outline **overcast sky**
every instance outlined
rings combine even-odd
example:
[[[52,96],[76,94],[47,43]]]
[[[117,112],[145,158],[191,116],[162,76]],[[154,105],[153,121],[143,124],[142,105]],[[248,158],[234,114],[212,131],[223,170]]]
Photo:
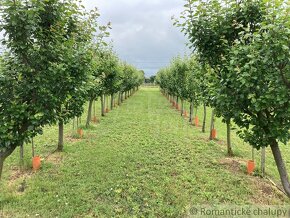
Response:
[[[86,7],[90,9],[94,7],[98,8],[101,14],[100,22],[104,24],[111,20],[112,25],[111,36],[113,40],[113,45],[115,50],[121,59],[139,68],[144,70],[147,76],[155,74],[159,68],[165,66],[170,62],[171,58],[179,54],[181,55],[185,54],[186,48],[186,38],[180,31],[178,28],[172,25],[171,16],[173,15],[178,16],[183,9],[184,0],[98,0],[83,0]]]

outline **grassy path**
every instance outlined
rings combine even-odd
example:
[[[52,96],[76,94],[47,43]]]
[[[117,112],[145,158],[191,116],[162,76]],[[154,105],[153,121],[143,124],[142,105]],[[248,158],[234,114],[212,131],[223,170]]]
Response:
[[[135,215],[146,216],[176,217],[186,215],[192,206],[206,204],[280,204],[289,202],[281,194],[261,179],[246,175],[238,162],[225,158],[224,146],[218,143],[205,141],[205,136],[200,130],[188,125],[187,121],[180,117],[176,110],[172,109],[166,99],[154,87],[141,90],[117,109],[109,113],[107,117],[103,119],[101,123],[88,129],[83,140],[72,140],[66,144],[64,154],[54,154],[44,162],[42,170],[33,175],[29,174],[24,185],[26,190],[20,193],[16,190],[20,183],[15,182],[4,187],[1,198],[4,206],[4,215],[14,217],[37,217],[107,217],[116,216],[127,217]]]

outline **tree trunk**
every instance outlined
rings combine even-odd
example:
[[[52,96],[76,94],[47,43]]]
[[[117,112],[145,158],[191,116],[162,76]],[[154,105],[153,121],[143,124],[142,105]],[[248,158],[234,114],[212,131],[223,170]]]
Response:
[[[89,127],[92,117],[92,108],[94,100],[92,98],[89,102],[88,111],[86,125],[87,129]]]
[[[3,169],[4,162],[4,158],[0,158],[0,180],[1,180]]]
[[[280,178],[284,189],[288,197],[290,198],[290,186],[288,176],[288,174],[284,163],[282,157],[278,144],[276,140],[273,140],[270,146],[276,163],[277,168],[279,172]]]
[[[212,112],[211,122],[210,129],[210,135],[209,139],[212,140],[213,140],[212,134],[212,130],[214,127],[214,123],[215,109],[213,109]]]
[[[102,93],[101,98],[101,116],[105,116],[105,107],[104,103],[105,103],[104,95]]]
[[[35,155],[35,150],[33,137],[31,141],[32,149],[32,157],[36,156]]]
[[[106,107],[106,112],[108,112],[109,106],[109,96],[105,96],[106,102],[106,106],[105,109]]]
[[[5,149],[5,150],[0,152],[0,181],[1,179],[3,170],[4,162],[7,157],[11,155],[16,148],[17,147],[16,145],[12,145],[10,148]]]
[[[96,116],[96,100],[94,100],[93,103],[93,114],[95,118]]]
[[[113,110],[114,104],[114,94],[111,94],[111,110]]]
[[[265,162],[266,156],[265,147],[263,146],[261,150],[261,174],[263,178],[265,175]]]
[[[20,165],[21,169],[23,169],[24,163],[24,151],[23,142],[20,146]]]
[[[191,100],[190,105],[190,113],[189,120],[190,124],[192,124],[193,118],[193,103]]]
[[[252,159],[254,162],[255,158],[255,149],[256,148],[252,147]]]
[[[64,126],[63,121],[59,121],[59,130],[58,145],[57,150],[59,151],[63,151],[64,139]]]
[[[106,95],[104,93],[104,114],[106,111],[106,106],[107,108],[106,101]]]
[[[182,98],[181,103],[181,116],[183,116],[184,106],[184,100]]]
[[[228,119],[226,123],[227,127],[227,150],[228,156],[233,156],[233,153],[231,145],[231,121],[229,118],[229,121]]]
[[[203,121],[202,132],[205,133],[206,117],[206,104],[202,105],[204,106],[204,114]]]

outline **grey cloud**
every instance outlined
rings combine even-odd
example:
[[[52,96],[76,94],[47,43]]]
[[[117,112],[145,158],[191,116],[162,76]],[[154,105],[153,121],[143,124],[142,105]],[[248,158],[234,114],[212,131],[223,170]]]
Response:
[[[182,9],[184,1],[178,0],[172,0],[168,1],[162,0],[103,0],[95,1],[83,0],[87,8],[98,7],[101,14],[100,22],[103,23],[112,22],[112,26],[111,37],[113,40],[114,47],[120,58],[135,65],[139,68],[145,70],[146,74],[150,75],[156,72],[159,68],[167,65],[172,57],[180,54],[184,54],[187,50],[185,45],[186,39],[180,31],[180,30],[172,25],[171,16],[174,15],[178,16]]]

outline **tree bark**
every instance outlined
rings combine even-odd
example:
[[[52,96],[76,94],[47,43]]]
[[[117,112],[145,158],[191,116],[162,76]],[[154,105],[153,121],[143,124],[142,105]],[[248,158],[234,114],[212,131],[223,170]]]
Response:
[[[93,103],[93,116],[96,117],[96,100],[94,98]]]
[[[181,116],[183,116],[184,106],[184,100],[182,98],[181,103]]]
[[[113,110],[114,104],[114,94],[111,94],[111,110]]]
[[[256,148],[252,147],[252,159],[254,162],[255,158],[255,149]]]
[[[106,110],[106,114],[108,112],[109,106],[109,95],[107,96],[105,96],[106,102],[106,108],[105,106]]]
[[[105,107],[104,103],[105,99],[104,100],[104,96],[102,93],[101,98],[101,116],[105,116]]]
[[[266,157],[265,146],[263,146],[261,150],[261,174],[263,178],[265,175],[265,163]]]
[[[4,158],[0,158],[0,180],[1,180],[3,169],[4,162]]]
[[[63,121],[59,121],[59,132],[58,136],[59,134],[58,141],[58,145],[57,150],[59,151],[63,151],[64,141],[64,126]]]
[[[106,106],[107,108],[106,102],[106,98],[107,98],[105,94],[104,95],[104,114],[106,111]]]
[[[212,140],[213,140],[212,134],[212,130],[214,127],[214,123],[215,109],[213,109],[212,112],[211,122],[210,129],[210,135],[209,139]]]
[[[86,128],[88,128],[90,124],[92,117],[92,108],[94,100],[92,98],[89,102],[88,111],[86,124]]]
[[[191,100],[190,105],[190,113],[189,120],[190,124],[192,124],[193,118],[193,103]]]
[[[288,197],[290,198],[290,186],[288,176],[288,174],[283,160],[282,157],[278,144],[276,140],[273,140],[271,144],[270,145],[276,164],[280,177],[283,187]]]
[[[118,105],[121,105],[121,92],[119,92],[118,99]]]
[[[34,140],[33,137],[31,141],[32,149],[32,157],[36,156],[35,155],[35,149],[34,144]]]
[[[20,146],[20,164],[21,170],[23,168],[24,164],[24,151],[23,142]]]
[[[226,123],[227,127],[227,150],[228,156],[233,156],[233,153],[231,145],[231,121],[229,118],[229,121],[228,119]]]
[[[204,106],[204,114],[203,121],[202,132],[205,133],[206,117],[206,104],[202,105]]]
[[[0,180],[1,180],[3,169],[5,159],[12,154],[15,149],[16,149],[17,145],[15,145],[17,144],[13,145],[9,148],[5,149],[5,150],[0,152]]]

